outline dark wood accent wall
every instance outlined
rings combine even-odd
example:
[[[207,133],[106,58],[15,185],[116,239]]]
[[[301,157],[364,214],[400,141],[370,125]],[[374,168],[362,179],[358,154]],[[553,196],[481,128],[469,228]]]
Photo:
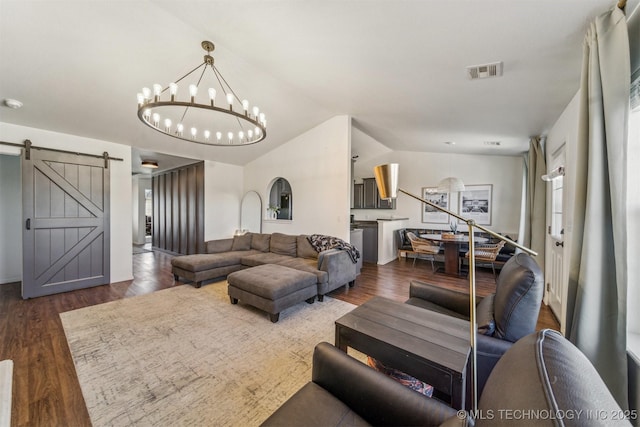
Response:
[[[204,253],[204,162],[194,164],[155,175],[152,179],[153,203],[153,233],[152,244],[154,248],[181,254]]]

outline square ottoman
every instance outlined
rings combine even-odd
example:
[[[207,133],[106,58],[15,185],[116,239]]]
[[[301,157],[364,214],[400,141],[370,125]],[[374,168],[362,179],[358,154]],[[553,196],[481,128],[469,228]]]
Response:
[[[285,309],[304,301],[310,304],[314,302],[317,294],[317,279],[315,274],[275,264],[266,264],[234,272],[228,275],[227,279],[228,285],[228,294],[232,304],[237,304],[238,300],[267,312],[270,316],[270,320],[274,323],[278,321],[280,312]]]

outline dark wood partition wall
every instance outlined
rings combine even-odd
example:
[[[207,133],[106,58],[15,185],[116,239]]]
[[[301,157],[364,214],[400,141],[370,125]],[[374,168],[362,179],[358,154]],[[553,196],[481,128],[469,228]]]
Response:
[[[154,248],[182,254],[191,254],[204,252],[204,162],[201,162],[152,176],[153,204],[153,238],[152,243]]]

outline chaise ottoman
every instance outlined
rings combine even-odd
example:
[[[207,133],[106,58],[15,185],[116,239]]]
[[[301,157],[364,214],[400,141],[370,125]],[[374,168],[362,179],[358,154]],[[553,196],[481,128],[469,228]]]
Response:
[[[317,278],[315,274],[275,264],[266,264],[234,272],[228,275],[227,279],[228,285],[228,293],[232,304],[237,304],[238,300],[267,312],[270,316],[270,320],[275,323],[279,318],[279,313],[283,310],[306,300],[310,304],[314,302],[317,294]]]

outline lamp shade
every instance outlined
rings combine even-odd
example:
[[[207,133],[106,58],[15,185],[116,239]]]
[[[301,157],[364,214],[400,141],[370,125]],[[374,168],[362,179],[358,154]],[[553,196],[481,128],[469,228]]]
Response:
[[[379,165],[374,168],[374,173],[380,198],[388,200],[397,198],[399,165],[396,163],[390,163],[392,164]]]
[[[438,192],[444,193],[449,192],[460,192],[465,191],[465,187],[463,182],[461,179],[454,177],[448,177],[441,180],[438,184]]]

